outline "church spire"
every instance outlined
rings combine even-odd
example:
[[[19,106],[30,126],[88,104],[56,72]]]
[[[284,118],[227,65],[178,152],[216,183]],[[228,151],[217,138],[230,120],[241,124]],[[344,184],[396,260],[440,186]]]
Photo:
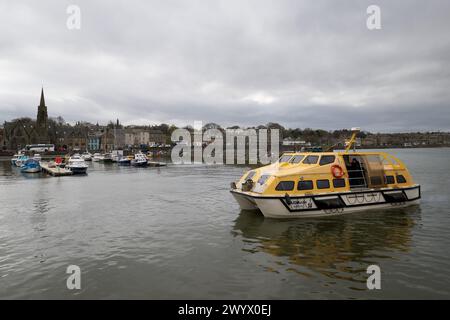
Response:
[[[43,86],[41,90],[40,106],[45,106],[45,102],[44,95]]]
[[[45,105],[44,92],[42,86],[41,93],[40,104],[38,107],[36,126],[37,132],[39,136],[39,143],[48,143],[48,119],[47,108]]]

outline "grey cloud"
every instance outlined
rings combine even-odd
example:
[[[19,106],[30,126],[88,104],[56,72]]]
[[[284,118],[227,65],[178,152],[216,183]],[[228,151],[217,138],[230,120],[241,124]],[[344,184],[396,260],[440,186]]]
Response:
[[[310,127],[330,129],[358,126],[375,131],[450,130],[449,81],[450,40],[448,36],[450,3],[442,1],[302,1],[292,0],[206,1],[134,1],[120,2],[79,0],[83,27],[78,31],[69,31],[66,27],[68,1],[3,1],[0,5],[0,18],[4,26],[0,30],[0,121],[22,116],[35,117],[41,83],[45,87],[50,116],[62,115],[68,121],[84,120],[104,122],[118,118],[125,123],[173,122],[179,125],[188,124],[195,120],[212,121],[228,125],[234,124],[253,125],[275,121],[289,127]],[[374,3],[381,7],[382,31],[368,31],[365,25],[367,6]]]

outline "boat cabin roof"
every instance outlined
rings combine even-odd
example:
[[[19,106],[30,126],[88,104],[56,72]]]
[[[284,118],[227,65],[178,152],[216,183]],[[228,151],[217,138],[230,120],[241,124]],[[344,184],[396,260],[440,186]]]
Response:
[[[347,152],[344,151],[340,152],[284,152],[278,161],[268,166],[263,169],[263,174],[281,177],[296,174],[304,174],[317,171],[316,168],[325,167],[323,166],[336,164],[343,167],[347,164],[345,162],[355,157],[359,157],[378,162],[384,165],[400,168],[405,168],[404,164],[397,158],[385,152]],[[348,160],[345,159],[349,156]]]

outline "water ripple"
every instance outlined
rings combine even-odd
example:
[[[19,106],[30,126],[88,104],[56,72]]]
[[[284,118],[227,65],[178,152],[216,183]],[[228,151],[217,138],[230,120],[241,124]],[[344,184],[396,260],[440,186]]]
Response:
[[[166,168],[124,168],[92,163],[87,176],[52,178],[37,175],[30,178],[11,168],[8,162],[0,163],[0,298],[219,298],[230,299],[331,298],[344,299],[367,298],[448,298],[450,283],[450,220],[448,210],[450,205],[445,183],[449,178],[448,162],[449,150],[432,150],[440,160],[429,170],[426,153],[408,151],[399,156],[408,163],[416,179],[423,185],[423,201],[421,206],[320,219],[290,220],[265,219],[259,214],[239,210],[228,191],[229,182],[237,178],[245,171],[245,167],[196,165],[190,166],[170,166]],[[82,291],[74,292],[65,289],[66,269],[69,264],[79,265],[82,271]],[[366,290],[367,267],[372,264],[380,265],[382,272],[382,290],[378,292]]]

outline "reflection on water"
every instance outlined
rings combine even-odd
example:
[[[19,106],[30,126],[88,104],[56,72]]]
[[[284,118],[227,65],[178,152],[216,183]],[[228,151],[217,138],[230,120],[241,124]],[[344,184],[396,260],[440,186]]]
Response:
[[[378,263],[380,259],[389,259],[394,257],[397,252],[409,252],[412,239],[412,229],[420,218],[420,206],[414,206],[406,208],[383,211],[374,211],[364,214],[352,214],[319,219],[282,220],[266,219],[259,213],[242,211],[236,220],[233,230],[233,235],[241,238],[245,245],[242,250],[252,252],[264,252],[277,257],[287,258],[287,262],[292,266],[287,269],[306,277],[311,277],[313,272],[317,272],[329,278],[348,280],[366,284],[365,267],[369,264]]]

